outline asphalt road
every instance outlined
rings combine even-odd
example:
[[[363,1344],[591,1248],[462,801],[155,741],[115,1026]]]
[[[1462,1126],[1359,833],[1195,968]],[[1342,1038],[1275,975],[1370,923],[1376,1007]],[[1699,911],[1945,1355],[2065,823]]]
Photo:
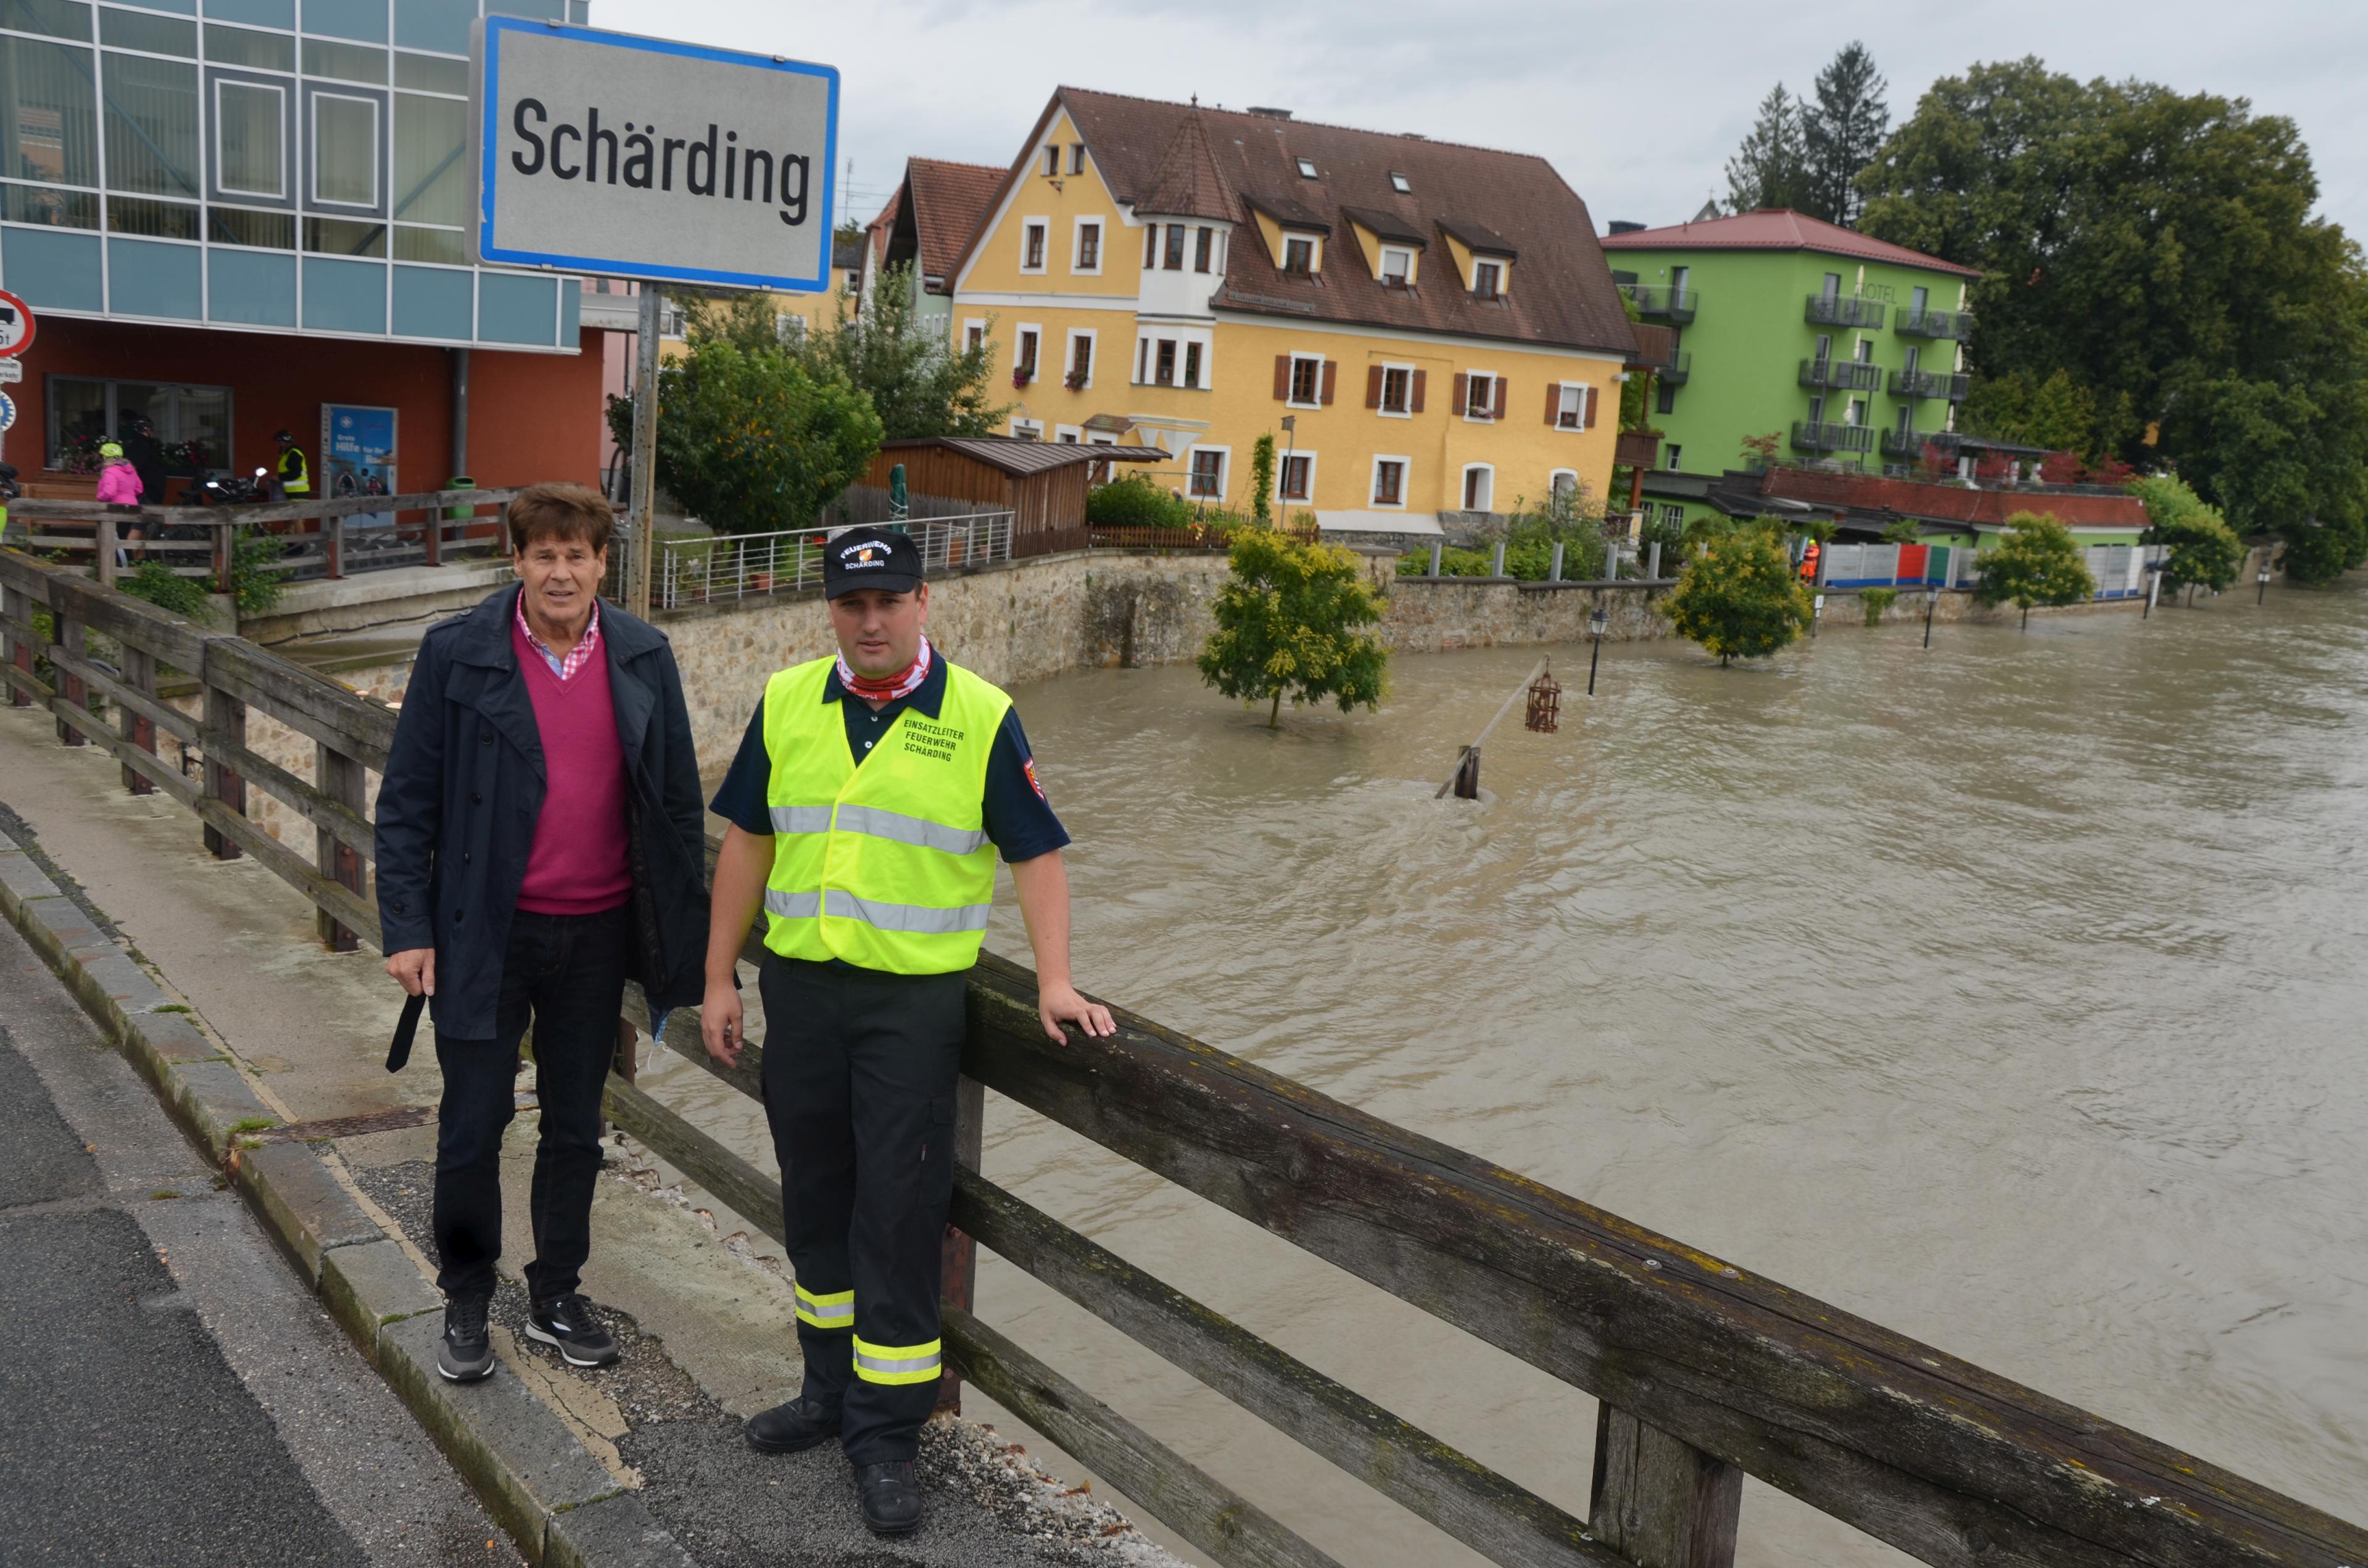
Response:
[[[0,924],[0,1568],[70,1563],[76,1568],[372,1568],[520,1562],[516,1552],[395,1397],[355,1352],[234,1195],[216,1189],[212,1173],[13,929]]]

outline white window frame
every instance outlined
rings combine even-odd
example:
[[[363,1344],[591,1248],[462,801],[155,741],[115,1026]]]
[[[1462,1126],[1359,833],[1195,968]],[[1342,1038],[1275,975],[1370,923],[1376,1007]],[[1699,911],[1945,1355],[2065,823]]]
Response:
[[[1469,290],[1475,298],[1502,299],[1508,293],[1509,267],[1501,257],[1485,256],[1474,255],[1472,274],[1469,282]],[[1483,267],[1495,268],[1497,272],[1497,283],[1493,295],[1482,296],[1478,291],[1480,271]]]
[[[987,321],[984,318],[965,318],[962,324],[963,329],[960,346],[962,350],[966,352],[972,346],[973,334],[976,334],[978,341],[982,346],[987,344]]]
[[[1417,253],[1414,247],[1397,244],[1384,244],[1380,246],[1377,278],[1388,287],[1391,271],[1391,259],[1394,256],[1403,257],[1402,274],[1405,287],[1411,287],[1415,284]]]
[[[1086,171],[1086,145],[1081,142],[1070,143],[1067,173],[1072,176],[1082,176]]]
[[[1288,354],[1291,369],[1286,379],[1286,406],[1298,409],[1318,409],[1322,407],[1322,394],[1324,357],[1320,354],[1292,351]],[[1301,362],[1312,362],[1315,367],[1314,379],[1315,395],[1310,401],[1301,401],[1295,396],[1296,370]]]
[[[1108,224],[1100,217],[1079,217],[1073,220],[1073,235],[1070,269],[1074,276],[1101,276],[1108,253]],[[1096,261],[1090,267],[1081,262],[1085,233],[1088,228],[1097,231]]]
[[[1099,367],[1098,329],[1081,329],[1072,328],[1065,333],[1063,364],[1063,381],[1064,387],[1075,364],[1076,344],[1081,338],[1088,344],[1087,372],[1081,390],[1091,390]]]
[[[1024,216],[1020,227],[1021,251],[1019,269],[1023,275],[1044,276],[1049,270],[1050,248],[1050,220],[1048,216]],[[1043,238],[1038,264],[1031,266],[1028,263],[1030,235],[1033,232],[1040,233]]]
[[[1382,417],[1411,420],[1415,416],[1412,409],[1413,394],[1413,378],[1417,368],[1410,362],[1397,362],[1383,361],[1380,367],[1383,372],[1381,393],[1382,403],[1372,411]],[[1395,370],[1404,372],[1406,379],[1406,407],[1395,411],[1389,408],[1386,402],[1389,373]]]
[[[1314,506],[1317,475],[1317,451],[1293,449],[1278,455],[1274,494],[1269,500],[1279,504],[1293,504],[1310,507]],[[1304,460],[1307,465],[1307,494],[1304,496],[1291,496],[1284,494],[1283,487],[1287,464],[1292,460]]]
[[[1406,510],[1411,488],[1411,457],[1395,454],[1377,453],[1372,456],[1366,494],[1369,506],[1380,509]],[[1400,465],[1399,498],[1395,503],[1377,500],[1379,469],[1383,462],[1393,462]]]
[[[1183,339],[1179,344],[1177,386],[1182,390],[1212,391],[1212,349],[1209,337],[1196,335]]]
[[[1081,426],[1063,424],[1055,426],[1053,438],[1054,444],[1082,444],[1084,433]]]
[[[249,198],[287,200],[291,152],[287,136],[287,84],[217,75],[213,80],[213,185],[226,199]],[[279,141],[279,185],[268,193],[224,185],[221,176],[224,163],[221,143],[223,121],[221,105],[222,89],[226,86],[274,93],[279,104],[272,122]]]
[[[1061,176],[1061,148],[1059,143],[1046,143],[1042,149],[1042,158],[1040,172],[1044,178],[1055,178]]]
[[[1323,271],[1323,235],[1316,233],[1283,229],[1281,238],[1282,255],[1277,257],[1277,270],[1284,276],[1297,276],[1288,270],[1288,257],[1292,242],[1306,243],[1310,248],[1310,262],[1307,277],[1319,277]]]
[[[380,100],[374,97],[315,90],[308,98],[308,186],[312,205],[375,214],[380,205],[382,164],[385,153],[384,119]],[[318,119],[320,103],[324,99],[362,103],[370,108],[372,129],[370,172],[371,199],[364,203],[334,200],[321,196],[318,188],[321,167]]]
[[[1563,381],[1558,382],[1558,396],[1555,423],[1553,427],[1556,432],[1577,435],[1585,433],[1586,404],[1590,382]],[[1577,423],[1565,425],[1562,421],[1562,415],[1566,412],[1576,412]],[[1576,410],[1565,409],[1563,405],[1573,392],[1577,392]]]
[[[1167,390],[1209,392],[1213,390],[1214,369],[1213,330],[1204,327],[1157,326],[1139,327],[1133,386],[1162,387]],[[1174,380],[1164,383],[1157,380],[1157,343],[1164,341],[1175,344]],[[1188,386],[1184,379],[1189,347],[1199,347],[1201,377],[1198,386]]]
[[[1388,176],[1393,190],[1399,194],[1410,194],[1411,189],[1409,177],[1400,171],[1392,170]]]
[[[1023,433],[1040,442],[1043,439],[1044,424],[1042,420],[1015,415],[1010,422],[1012,436],[1016,438],[1023,438]]]
[[[1302,156],[1295,159],[1295,165],[1300,177],[1312,179],[1320,177],[1316,164],[1310,158]]]
[[[1030,385],[1042,381],[1043,372],[1043,331],[1040,324],[1029,323],[1015,323],[1013,370],[1017,371],[1021,367],[1021,346],[1024,339],[1032,335],[1035,339],[1036,351],[1030,377]]]
[[[1205,501],[1224,505],[1230,480],[1230,447],[1196,443],[1187,449],[1183,456],[1186,473],[1186,500]],[[1218,460],[1216,488],[1214,494],[1202,494],[1194,489],[1195,478],[1194,467],[1196,459],[1205,453],[1217,455]]]
[[[1581,479],[1577,470],[1568,468],[1554,468],[1549,471],[1547,494],[1550,500],[1558,497],[1557,484],[1559,481],[1566,477],[1571,481],[1571,493],[1575,496]]]
[[[1458,487],[1459,510],[1467,511],[1494,512],[1494,486],[1496,475],[1496,465],[1488,462],[1474,462],[1462,465]],[[1486,474],[1485,506],[1474,506],[1463,504],[1470,491],[1472,477],[1475,473]]]
[[[1489,370],[1467,370],[1463,372],[1465,382],[1465,396],[1463,409],[1459,411],[1463,419],[1467,423],[1492,425],[1498,422],[1494,410],[1497,405],[1496,389],[1505,381],[1501,374]],[[1470,412],[1472,389],[1474,382],[1483,379],[1489,382],[1491,394],[1487,405],[1490,412],[1477,416]],[[1507,414],[1510,415],[1509,399],[1507,399]]]
[[[1664,468],[1669,472],[1682,472],[1680,465],[1681,443],[1668,443],[1665,449],[1666,458]]]

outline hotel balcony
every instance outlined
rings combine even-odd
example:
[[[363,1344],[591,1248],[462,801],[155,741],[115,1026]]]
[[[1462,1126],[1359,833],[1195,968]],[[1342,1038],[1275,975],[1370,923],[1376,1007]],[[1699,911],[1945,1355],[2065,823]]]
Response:
[[[1970,312],[1909,308],[1901,311],[1895,328],[1899,335],[1941,339],[1962,340],[1969,336],[1974,325],[1974,318]]]
[[[1961,401],[1966,396],[1970,379],[1969,374],[1917,370],[1898,370],[1891,373],[1889,380],[1891,395],[1902,399],[1945,398],[1952,402]]]
[[[1842,452],[1863,453],[1873,450],[1875,430],[1871,426],[1827,421],[1793,422],[1792,428],[1792,448],[1797,451],[1818,453]]]
[[[1884,376],[1882,368],[1872,363],[1850,360],[1804,358],[1800,363],[1798,384],[1803,387],[1861,391],[1880,390]]]
[[[1887,308],[1883,302],[1858,296],[1821,295],[1807,296],[1805,320],[1814,324],[1847,327],[1881,328]]]

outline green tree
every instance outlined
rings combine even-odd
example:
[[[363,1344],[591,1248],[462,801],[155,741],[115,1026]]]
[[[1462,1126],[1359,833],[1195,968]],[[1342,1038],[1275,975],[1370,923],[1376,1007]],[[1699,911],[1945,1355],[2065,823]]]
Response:
[[[2149,519],[2151,541],[2167,547],[2161,574],[2166,589],[2192,585],[2220,592],[2233,583],[2243,563],[2247,548],[2220,515],[2174,473],[2138,478],[2128,487],[2144,504]]]
[[[1970,433],[2092,457],[2112,443],[2100,428],[2094,397],[2088,388],[2074,385],[2067,372],[2059,368],[2043,381],[2031,370],[2013,370],[2000,376],[1976,379],[1961,410],[1960,426]]]
[[[778,531],[811,525],[822,507],[861,474],[882,440],[882,423],[865,396],[835,373],[817,379],[779,345],[745,348],[736,334],[691,336],[689,354],[660,370],[655,479],[689,513],[726,534]],[[631,441],[632,401],[615,397],[609,403],[610,426],[621,444]]]
[[[1971,356],[1977,375],[1996,381],[2020,376],[2034,390],[2059,371],[2093,400],[2096,455],[2152,468],[2169,459],[2238,531],[2336,536],[2296,553],[2323,569],[2368,546],[2368,267],[2340,226],[2314,214],[2319,190],[2308,152],[2291,119],[2254,114],[2248,103],[2134,81],[2081,83],[2032,59],[1981,64],[1934,84],[1861,177],[1865,232],[1981,269]]]
[[[1269,499],[1275,488],[1275,444],[1271,432],[1258,436],[1253,445],[1251,483],[1251,517],[1258,526],[1267,526],[1272,521]]]
[[[2086,565],[2083,552],[2067,528],[2053,517],[2024,512],[2009,517],[2009,531],[1998,547],[1978,556],[1981,574],[1975,596],[1986,607],[2010,601],[2022,608],[2021,626],[2027,631],[2029,610],[2035,606],[2064,606],[2085,601],[2096,592],[2096,584]]]
[[[1740,213],[1761,208],[1805,208],[1810,200],[1802,104],[1779,82],[1760,103],[1753,125],[1726,165],[1730,212]]]
[[[1272,528],[1246,528],[1235,537],[1230,554],[1230,574],[1212,607],[1216,626],[1196,661],[1204,681],[1230,699],[1270,700],[1269,728],[1278,727],[1281,703],[1288,694],[1295,705],[1332,699],[1345,714],[1358,706],[1375,709],[1387,688],[1387,654],[1376,637],[1360,630],[1380,620],[1382,611],[1375,594],[1362,582],[1357,558],[1340,547],[1295,540]]]
[[[1873,161],[1890,125],[1884,82],[1866,47],[1855,40],[1841,50],[1816,79],[1814,102],[1804,104],[1801,119],[1806,194],[1805,210],[1828,222],[1851,226],[1858,222],[1862,203],[1858,184],[1860,174]]]
[[[1141,472],[1127,473],[1089,492],[1086,504],[1088,524],[1105,528],[1188,528],[1197,519],[1193,506]]]
[[[1780,651],[1805,632],[1812,617],[1811,595],[1800,581],[1775,522],[1763,519],[1709,531],[1698,553],[1689,560],[1676,587],[1657,603],[1679,634],[1699,643],[1725,665],[1735,657],[1766,657]]]
[[[795,339],[791,347],[810,375],[820,381],[835,373],[869,396],[888,439],[992,435],[1004,425],[1012,405],[993,402],[994,351],[990,331],[976,347],[955,348],[946,335],[946,323],[925,320],[916,313],[910,263],[884,267],[871,288],[869,303],[859,311],[852,301],[841,299],[835,319]]]

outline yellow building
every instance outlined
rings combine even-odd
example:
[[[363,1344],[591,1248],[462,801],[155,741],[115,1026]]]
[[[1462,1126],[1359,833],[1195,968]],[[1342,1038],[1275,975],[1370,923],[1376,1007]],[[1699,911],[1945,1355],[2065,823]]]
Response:
[[[954,272],[952,322],[956,343],[993,339],[1020,437],[1161,445],[1177,458],[1167,481],[1190,497],[1247,511],[1253,442],[1272,432],[1279,458],[1273,502],[1291,511],[1315,510],[1327,528],[1428,530],[1436,513],[1506,513],[1576,484],[1603,497],[1612,468],[1620,380],[1634,342],[1584,203],[1543,158],[1295,120],[1284,110],[1228,111],[1063,87],[1050,101]]]

